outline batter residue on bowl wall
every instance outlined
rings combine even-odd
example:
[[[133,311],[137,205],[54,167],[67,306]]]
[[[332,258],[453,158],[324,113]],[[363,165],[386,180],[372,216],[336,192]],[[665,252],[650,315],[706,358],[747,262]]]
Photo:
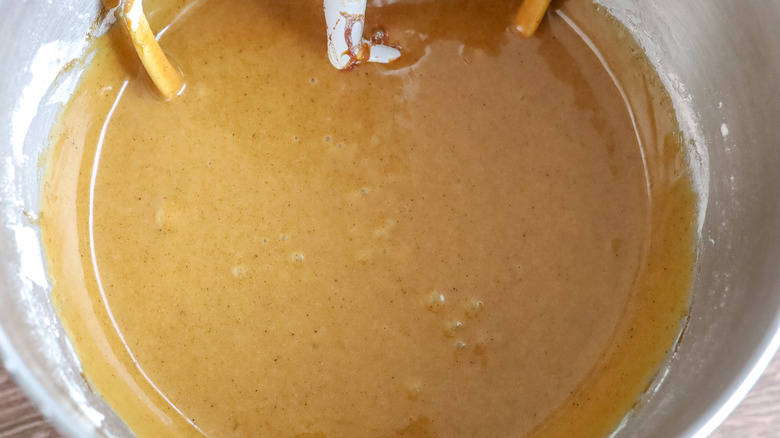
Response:
[[[520,39],[511,29],[516,1],[391,2],[368,9],[368,27],[379,23],[404,55],[391,65],[362,65],[348,73],[333,70],[326,56],[321,3],[260,0],[145,1],[154,30],[172,23],[160,43],[182,70],[188,87],[171,103],[157,99],[120,26],[94,41],[93,61],[52,134],[53,150],[43,189],[42,223],[55,305],[81,359],[88,379],[139,436],[245,436],[352,437],[598,436],[608,432],[635,403],[676,339],[687,307],[693,259],[695,197],[669,98],[630,38],[591,4],[573,1],[557,5],[593,37],[617,75],[633,108],[634,121],[618,88],[593,51],[558,14],[550,14],[534,39]]]

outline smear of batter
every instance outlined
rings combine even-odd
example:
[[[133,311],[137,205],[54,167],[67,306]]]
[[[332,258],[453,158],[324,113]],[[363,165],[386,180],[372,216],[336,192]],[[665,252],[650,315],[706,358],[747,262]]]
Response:
[[[94,41],[93,61],[54,131],[52,157],[43,188],[42,227],[54,287],[53,300],[82,361],[87,378],[139,436],[407,437],[598,436],[610,431],[638,399],[677,336],[687,305],[692,263],[694,194],[668,95],[624,31],[585,1],[561,4],[569,23],[552,13],[532,40],[520,39],[512,28],[518,1],[391,2],[370,12],[390,45],[402,47],[404,55],[391,65],[364,65],[348,74],[334,70],[323,55],[321,3],[259,0],[146,1],[153,30],[173,22],[160,43],[183,72],[187,87],[176,101],[160,102],[120,27]],[[614,78],[591,48],[599,46]],[[593,38],[590,48],[570,25]]]

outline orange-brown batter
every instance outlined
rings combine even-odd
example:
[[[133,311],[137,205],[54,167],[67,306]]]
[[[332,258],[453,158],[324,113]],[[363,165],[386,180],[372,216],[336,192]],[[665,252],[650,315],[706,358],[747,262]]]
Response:
[[[92,62],[53,134],[53,149],[43,191],[42,226],[54,286],[53,299],[81,359],[88,379],[139,436],[416,437],[601,436],[613,428],[638,399],[673,344],[686,311],[693,258],[694,195],[670,102],[657,78],[626,33],[587,2],[554,3],[591,35],[616,73],[633,109],[637,132],[619,90],[590,47],[553,11],[533,39],[520,39],[511,28],[517,1],[396,2],[368,9],[367,27],[382,25],[390,43],[402,47],[402,58],[390,65],[362,65],[350,72],[335,71],[326,58],[320,1],[224,0],[144,2],[153,30],[172,24],[159,41],[186,78],[185,93],[168,103],[157,98],[120,27],[95,41]]]

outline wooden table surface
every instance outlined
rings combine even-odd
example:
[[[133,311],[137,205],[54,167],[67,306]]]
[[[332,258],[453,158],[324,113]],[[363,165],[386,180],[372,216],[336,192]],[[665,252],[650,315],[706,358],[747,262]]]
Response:
[[[716,438],[780,438],[780,354],[772,362],[765,373],[743,402],[711,437]],[[0,368],[0,438],[54,438],[60,436],[29,401],[4,369]]]

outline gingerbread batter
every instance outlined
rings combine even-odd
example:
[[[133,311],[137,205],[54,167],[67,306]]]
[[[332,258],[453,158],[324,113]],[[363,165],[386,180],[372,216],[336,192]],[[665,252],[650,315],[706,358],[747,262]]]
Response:
[[[91,63],[52,135],[53,149],[43,191],[42,226],[54,286],[53,299],[92,385],[139,436],[284,437],[443,437],[600,436],[612,429],[640,397],[678,336],[687,307],[693,260],[695,198],[671,104],[658,79],[626,32],[586,1],[552,5],[583,28],[603,52],[628,99],[634,118],[609,73],[574,29],[553,10],[533,39],[520,39],[511,27],[519,1],[382,2],[369,8],[367,27],[381,25],[387,44],[402,47],[402,57],[389,65],[362,65],[350,72],[335,71],[324,54],[322,6],[318,1],[226,0],[144,1],[153,30],[170,25],[159,42],[184,75],[186,89],[170,103],[158,99],[120,26],[94,41]]]

